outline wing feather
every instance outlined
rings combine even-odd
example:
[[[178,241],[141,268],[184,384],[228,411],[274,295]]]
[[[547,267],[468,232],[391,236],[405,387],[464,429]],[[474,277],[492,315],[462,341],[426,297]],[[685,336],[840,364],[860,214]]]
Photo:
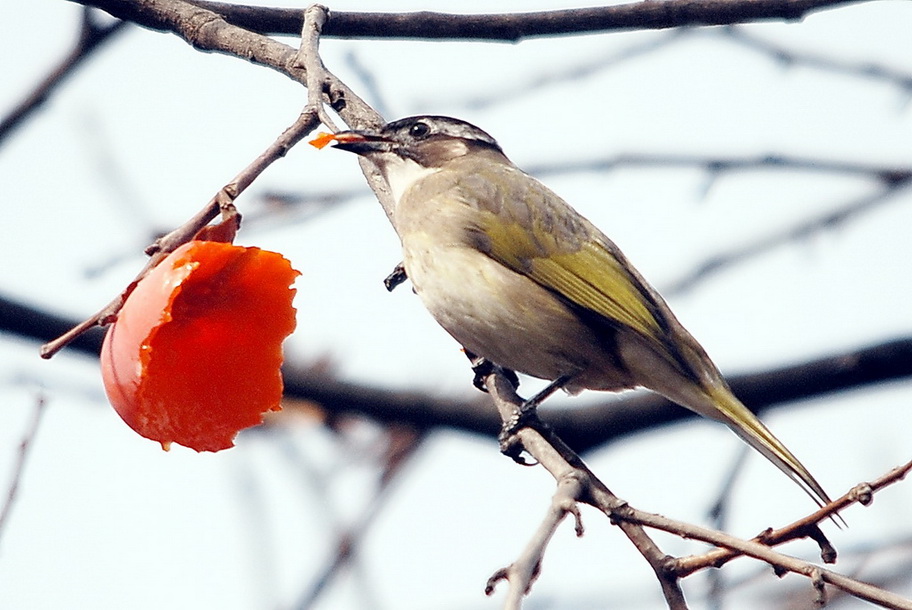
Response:
[[[511,176],[520,169],[501,167],[463,180],[458,196],[471,211],[468,224],[468,239],[473,246],[504,266],[531,279],[552,292],[579,311],[597,327],[605,325],[631,331],[654,347],[657,354],[665,358],[674,358],[670,362],[689,377],[695,377],[694,370],[679,353],[675,345],[668,341],[669,329],[680,326],[670,321],[671,315],[659,296],[633,271],[620,249],[595,227],[544,185],[525,175]],[[475,181],[486,184],[480,191]]]

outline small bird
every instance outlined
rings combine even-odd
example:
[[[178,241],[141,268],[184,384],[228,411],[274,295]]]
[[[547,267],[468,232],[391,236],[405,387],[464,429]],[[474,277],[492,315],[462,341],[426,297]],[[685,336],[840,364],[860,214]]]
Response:
[[[395,204],[391,219],[402,243],[404,269],[416,292],[432,315],[466,350],[505,368],[557,383],[570,394],[586,389],[613,391],[643,386],[701,415],[722,422],[798,484],[820,505],[831,502],[827,493],[799,460],[735,397],[707,353],[675,317],[662,297],[649,285],[610,239],[547,187],[515,166],[490,134],[462,120],[441,116],[415,116],[388,123],[377,131],[345,131],[313,141],[318,147],[335,140],[335,147],[366,157],[378,167],[389,185]]]

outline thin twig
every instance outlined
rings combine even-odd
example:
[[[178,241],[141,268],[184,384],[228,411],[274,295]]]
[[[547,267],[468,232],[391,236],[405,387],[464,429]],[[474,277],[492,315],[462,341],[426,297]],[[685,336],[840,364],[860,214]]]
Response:
[[[335,543],[331,545],[332,551],[321,569],[316,571],[315,575],[292,607],[298,610],[307,610],[314,607],[331,585],[340,575],[343,567],[352,562],[361,544],[390,494],[393,483],[422,445],[427,435],[423,432],[412,430],[404,431],[401,426],[397,428],[392,426],[388,429],[387,438],[392,442],[405,438],[405,442],[398,445],[394,454],[388,455],[383,472],[373,497],[354,524],[337,533]]]
[[[36,397],[31,420],[24,434],[19,446],[17,459],[14,465],[12,477],[7,493],[7,497],[0,513],[0,539],[1,541],[18,494],[19,487],[28,457],[38,431],[44,413],[46,409],[47,400],[42,394]]]
[[[652,513],[644,512],[629,506],[611,515],[617,519],[630,520],[641,525],[665,531],[689,539],[698,540],[736,551],[745,556],[753,557],[771,565],[779,572],[791,572],[813,579],[818,578],[854,596],[887,608],[906,610],[912,610],[912,601],[882,589],[825,569],[808,562],[777,552],[765,544],[754,540],[744,540],[715,530],[677,521]],[[674,570],[673,563],[668,566],[670,570]]]
[[[99,23],[91,8],[84,7],[79,35],[73,49],[67,55],[27,96],[0,121],[0,143],[4,142],[9,135],[48,100],[54,91],[87,59],[106,42],[116,34],[124,30],[128,23],[124,21],[117,21],[106,24]]]
[[[473,92],[463,99],[455,98],[451,94],[443,103],[450,107],[462,106],[473,111],[515,102],[530,95],[536,90],[560,86],[572,86],[574,82],[611,69],[629,61],[658,51],[692,35],[696,31],[685,28],[669,31],[652,37],[645,41],[619,49],[613,48],[604,54],[587,53],[584,59],[573,65],[569,65],[565,62],[550,69],[537,65],[530,75],[525,76],[525,82],[503,84],[499,87],[486,87],[478,92]],[[419,99],[414,101],[413,106],[417,108],[426,108],[439,106],[442,100]]]
[[[558,479],[556,490],[544,519],[518,558],[508,566],[497,571],[489,578],[485,588],[485,593],[490,596],[500,580],[508,582],[509,588],[504,606],[505,610],[519,610],[524,596],[529,592],[540,571],[543,558],[548,545],[558,527],[567,515],[572,515],[575,520],[575,530],[578,537],[584,535],[580,511],[577,506],[585,490],[585,484],[571,473]]]
[[[231,208],[235,199],[271,164],[285,155],[289,149],[315,129],[319,122],[316,111],[306,108],[293,124],[288,128],[259,156],[230,182],[220,189],[201,210],[185,223],[158,239],[146,249],[149,259],[146,264],[126,288],[101,310],[59,337],[43,345],[40,350],[41,358],[49,359],[76,338],[93,327],[107,324],[113,321],[135,285],[170,253],[190,240],[222,211]]]
[[[312,91],[316,92],[309,97],[308,105],[292,125],[283,132],[269,147],[231,181],[219,190],[213,198],[192,218],[166,235],[156,240],[146,251],[150,258],[128,287],[97,313],[58,338],[42,346],[40,353],[42,358],[50,358],[74,339],[90,328],[113,321],[132,289],[146,274],[179,246],[189,241],[222,211],[229,209],[240,194],[275,161],[285,156],[292,147],[317,127],[322,117],[328,120],[323,111],[323,87],[319,85],[320,76],[313,74]],[[326,8],[315,5],[308,10],[302,41],[302,50],[306,47],[310,50],[294,55],[300,73],[306,76],[305,65],[320,66],[317,50],[320,26],[326,19]]]
[[[723,157],[698,154],[669,154],[655,153],[645,154],[627,153],[604,157],[594,157],[590,159],[533,164],[527,164],[523,169],[534,176],[557,175],[579,172],[595,172],[602,173],[624,167],[649,168],[690,168],[701,169],[716,175],[731,172],[760,171],[771,170],[811,172],[815,173],[854,176],[871,179],[886,187],[898,187],[912,180],[912,165],[886,165],[779,154],[732,156]]]
[[[912,460],[904,465],[893,469],[870,483],[863,483],[855,486],[842,496],[826,506],[782,528],[767,531],[753,540],[771,546],[775,546],[794,539],[804,537],[811,525],[819,523],[830,515],[856,503],[867,506],[871,503],[874,493],[905,478],[912,469]],[[708,567],[719,567],[741,554],[731,549],[717,549],[708,553],[676,559],[674,570],[682,577]]]
[[[878,207],[894,200],[897,195],[912,188],[912,175],[898,182],[884,187],[872,194],[865,195],[817,217],[775,233],[770,234],[722,253],[716,254],[706,259],[692,270],[665,287],[662,291],[665,296],[677,295],[692,289],[698,284],[738,263],[746,261],[780,246],[805,239],[819,232],[832,229],[842,225],[851,218],[872,211]]]
[[[322,29],[328,18],[328,8],[315,4],[307,8],[301,34],[301,44],[293,62],[295,66],[304,69],[306,75],[305,84],[307,91],[308,107],[316,111],[322,123],[334,133],[339,130],[325,111],[324,102],[324,87],[328,79],[325,67],[319,54],[319,43]]]
[[[831,548],[817,528],[817,524],[854,503],[870,504],[873,493],[902,479],[912,468],[912,462],[893,470],[875,481],[857,486],[842,497],[786,528],[765,534],[761,539],[747,541],[724,533],[639,510],[613,495],[567,446],[553,433],[525,427],[518,434],[525,450],[537,460],[559,481],[569,476],[568,469],[575,472],[580,481],[586,482],[589,491],[580,492],[580,499],[602,510],[624,531],[653,568],[663,588],[669,608],[686,607],[677,582],[683,572],[678,569],[678,561],[663,555],[640,526],[655,528],[689,539],[700,540],[768,563],[778,571],[805,575],[816,586],[820,583],[828,583],[858,598],[889,608],[905,610],[912,610],[912,601],[887,591],[773,550],[770,546],[810,534],[820,542],[825,560]],[[485,380],[504,421],[510,421],[512,411],[523,404],[513,391],[511,382],[496,371]],[[714,563],[701,563],[700,568],[711,567]],[[637,528],[627,528],[634,523]]]
[[[785,66],[794,66],[798,65],[834,73],[889,82],[907,91],[912,90],[912,74],[884,65],[867,62],[855,62],[788,48],[757,36],[742,27],[732,25],[720,29],[735,42],[746,48],[768,55]]]

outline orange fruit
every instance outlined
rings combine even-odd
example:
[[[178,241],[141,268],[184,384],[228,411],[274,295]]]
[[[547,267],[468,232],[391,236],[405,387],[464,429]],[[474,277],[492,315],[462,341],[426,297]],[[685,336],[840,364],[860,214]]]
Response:
[[[282,341],[295,329],[294,289],[289,287],[299,274],[281,254],[214,241],[192,241],[175,250],[136,285],[106,335],[101,354],[102,377],[109,400],[122,419],[140,435],[159,442],[166,450],[172,442],[200,451],[217,451],[232,447],[237,431],[261,423],[264,412],[279,410],[283,387],[280,369],[283,360]]]

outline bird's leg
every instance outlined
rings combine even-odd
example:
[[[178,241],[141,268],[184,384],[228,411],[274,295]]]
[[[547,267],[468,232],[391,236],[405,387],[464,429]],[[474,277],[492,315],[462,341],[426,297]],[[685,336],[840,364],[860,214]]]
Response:
[[[571,380],[576,375],[572,373],[563,375],[550,383],[542,390],[529,399],[526,400],[515,409],[510,419],[504,423],[498,437],[501,452],[510,457],[519,464],[530,465],[522,456],[524,449],[516,433],[521,429],[527,427],[542,431],[548,426],[538,418],[537,411],[538,405]],[[485,381],[488,376],[497,371],[505,375],[516,389],[519,385],[519,379],[514,371],[500,367],[486,359],[475,354],[467,349],[463,348],[464,353],[470,361],[474,373],[473,384],[479,390],[488,392]]]
[[[392,272],[383,280],[384,285],[389,292],[393,291],[396,287],[406,281],[407,277],[407,273],[402,263],[400,261],[396,266]]]
[[[569,373],[561,376],[550,383],[542,390],[530,398],[523,402],[519,410],[520,414],[527,411],[533,411],[545,400],[558,390],[564,387],[575,375]]]
[[[510,420],[504,423],[498,438],[501,452],[510,457],[519,464],[530,465],[521,455],[524,449],[517,435],[518,430],[526,427],[542,431],[548,426],[537,416],[537,407],[545,400],[571,380],[576,375],[572,374],[565,374],[551,382],[542,390],[522,403],[514,412]]]

